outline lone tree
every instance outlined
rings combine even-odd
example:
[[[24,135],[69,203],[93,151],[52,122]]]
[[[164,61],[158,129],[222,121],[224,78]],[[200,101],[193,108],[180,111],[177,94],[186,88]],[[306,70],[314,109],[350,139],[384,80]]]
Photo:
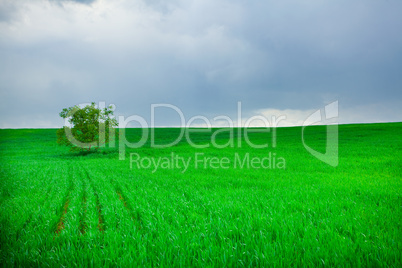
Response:
[[[108,142],[111,135],[114,136],[114,127],[118,126],[116,118],[112,118],[113,114],[112,106],[101,109],[95,107],[95,103],[93,102],[89,105],[88,105],[83,108],[76,106],[65,108],[60,112],[60,116],[68,121],[71,125],[71,127],[65,126],[57,131],[57,144],[70,147],[70,151],[87,152],[92,150],[97,150]]]

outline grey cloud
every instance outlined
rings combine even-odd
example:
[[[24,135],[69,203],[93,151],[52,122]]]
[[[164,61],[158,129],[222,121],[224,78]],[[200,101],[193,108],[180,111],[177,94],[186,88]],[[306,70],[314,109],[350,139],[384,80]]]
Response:
[[[9,0],[8,0],[3,0],[5,1],[0,1],[0,23],[6,23],[11,21],[14,20],[18,13],[17,3],[16,5],[15,1]]]
[[[98,0],[50,0],[48,1],[55,2],[61,2],[59,3],[66,2],[74,2],[84,4],[90,4]]]
[[[160,12],[164,14],[167,14],[172,12],[176,9],[182,6],[182,1],[178,0],[172,0],[168,1],[160,0],[148,0],[144,2],[147,6],[153,9],[158,12]]]
[[[320,107],[330,101],[339,100],[341,106],[351,114],[354,107],[371,107],[378,112],[377,120],[390,118],[389,113],[383,113],[381,107],[389,105],[401,111],[395,100],[402,100],[402,79],[399,74],[402,67],[402,38],[398,32],[402,27],[402,21],[398,12],[402,6],[400,1],[345,1],[296,3],[292,1],[176,1],[166,4],[162,1],[145,1],[139,6],[129,1],[93,1],[91,6],[83,5],[51,10],[41,9],[41,2],[34,3],[25,2],[28,7],[15,5],[16,11],[29,18],[28,22],[11,22],[15,30],[0,26],[0,34],[8,37],[0,40],[0,77],[2,126],[10,125],[12,115],[36,118],[58,112],[64,107],[85,102],[103,100],[117,105],[117,112],[125,115],[136,114],[149,117],[151,103],[171,103],[181,108],[187,117],[197,114],[212,116],[219,114],[235,115],[238,100],[242,102],[245,113],[265,109],[305,111]],[[159,118],[165,125],[174,124],[172,116],[167,113]]]

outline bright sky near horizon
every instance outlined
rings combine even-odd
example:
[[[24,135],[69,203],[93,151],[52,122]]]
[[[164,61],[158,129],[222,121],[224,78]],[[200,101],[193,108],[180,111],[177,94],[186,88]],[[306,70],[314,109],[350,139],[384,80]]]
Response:
[[[294,1],[196,0],[108,0],[81,1],[63,0],[0,0],[0,128],[45,127],[61,127],[64,122],[58,115],[63,108],[93,101],[116,105],[116,115],[139,115],[150,124],[151,104],[168,103],[180,109],[186,120],[197,115],[211,119],[223,115],[236,120],[238,103],[241,102],[243,120],[258,114],[267,117],[285,115],[284,125],[300,125],[311,113],[334,101],[339,101],[339,123],[402,121],[402,1],[396,0],[383,1],[373,0]],[[162,126],[177,126],[180,118],[175,110],[164,108],[155,111],[156,124]],[[202,119],[193,123],[202,125]]]

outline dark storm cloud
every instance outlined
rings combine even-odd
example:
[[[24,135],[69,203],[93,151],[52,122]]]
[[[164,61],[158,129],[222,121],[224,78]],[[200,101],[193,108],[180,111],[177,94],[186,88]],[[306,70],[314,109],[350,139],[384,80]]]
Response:
[[[32,126],[57,126],[62,123],[56,116],[62,108],[80,103],[103,100],[116,105],[118,113],[126,115],[137,114],[149,118],[151,103],[170,103],[181,108],[187,117],[198,114],[212,117],[219,114],[235,115],[238,100],[242,102],[245,114],[274,110],[303,115],[312,109],[317,109],[330,102],[338,99],[344,115],[340,122],[359,121],[401,121],[402,83],[402,38],[399,32],[402,27],[402,20],[399,15],[402,5],[401,1],[246,1],[168,1],[81,1],[92,5],[83,5],[70,1],[63,1],[63,5],[38,0],[0,6],[0,19],[5,9],[14,10],[13,20],[6,16],[0,26],[0,81],[1,113],[0,127],[29,125],[33,121]],[[163,125],[176,124],[168,112],[160,112],[159,120]],[[385,111],[384,107],[392,109],[396,112]],[[22,117],[28,123],[21,124]]]

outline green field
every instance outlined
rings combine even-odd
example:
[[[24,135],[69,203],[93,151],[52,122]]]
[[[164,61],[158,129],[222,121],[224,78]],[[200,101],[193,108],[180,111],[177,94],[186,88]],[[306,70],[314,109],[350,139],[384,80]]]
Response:
[[[402,267],[402,123],[339,125],[339,165],[333,168],[308,154],[301,141],[301,127],[277,128],[276,148],[253,149],[243,141],[240,147],[236,135],[233,147],[194,149],[184,139],[173,147],[162,149],[151,148],[149,142],[139,149],[126,149],[126,160],[119,160],[117,149],[107,148],[98,153],[83,155],[70,153],[68,149],[56,145],[56,129],[34,129],[0,130],[0,264],[8,266],[121,266],[125,267],[142,266],[203,266],[301,266],[381,266]],[[167,166],[155,170],[152,165],[148,168],[140,168],[134,163],[130,166],[130,153],[136,153],[133,158],[166,159],[178,157],[191,160],[187,169],[182,166]],[[256,168],[238,165],[235,157],[266,158],[269,154],[278,161],[282,157],[286,162],[285,167]],[[326,126],[317,126],[306,129],[306,141],[308,145],[323,152],[326,138]],[[181,129],[155,129],[157,143],[162,144],[175,139]],[[222,169],[208,163],[193,161],[196,155],[206,160],[227,158],[230,162]],[[211,144],[211,133],[193,133],[190,138],[198,144]],[[271,142],[272,133],[251,133],[251,140],[256,143]],[[128,140],[138,140],[141,129],[126,129]],[[229,131],[217,134],[218,144],[229,142]]]

